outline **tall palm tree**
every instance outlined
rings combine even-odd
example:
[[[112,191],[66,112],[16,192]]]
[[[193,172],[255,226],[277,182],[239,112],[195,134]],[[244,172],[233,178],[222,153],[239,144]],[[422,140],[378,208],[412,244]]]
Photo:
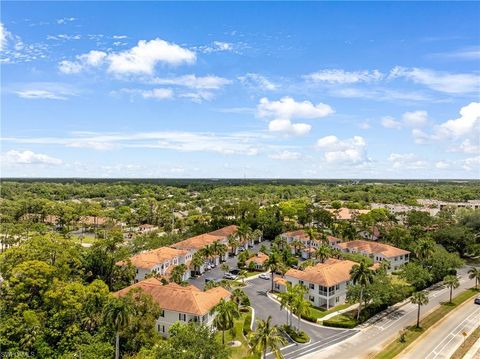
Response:
[[[449,303],[452,303],[452,299],[453,289],[454,289],[458,288],[460,284],[459,281],[458,277],[455,275],[447,275],[446,277],[445,275],[443,282],[450,290],[450,296]]]
[[[259,243],[260,242],[263,235],[263,234],[262,230],[258,229],[257,229],[253,231],[252,236],[254,239],[258,239]]]
[[[315,253],[315,257],[320,260],[321,263],[324,263],[326,259],[327,259],[331,256],[332,252],[330,247],[323,244],[316,249]]]
[[[475,279],[475,289],[478,289],[478,284],[480,281],[480,268],[472,267],[471,267],[468,272],[469,276],[469,279]]]
[[[303,315],[308,315],[310,311],[311,303],[304,298],[307,292],[307,288],[300,284],[293,286],[294,296],[292,303],[292,309],[297,316],[298,322],[298,330],[300,333],[300,329],[301,317]]]
[[[237,238],[236,234],[232,234],[227,237],[228,244],[232,251],[232,255],[235,255],[237,247],[238,249],[239,243],[239,242]]]
[[[202,251],[198,251],[193,254],[191,264],[193,265],[195,274],[198,274],[200,271],[201,266],[204,265],[205,261],[205,257]]]
[[[211,313],[216,314],[213,323],[216,329],[222,331],[222,344],[225,344],[225,331],[233,328],[234,324],[234,319],[239,318],[240,316],[237,303],[230,300],[226,300],[222,298],[218,304],[212,309]]]
[[[183,282],[183,277],[186,271],[187,271],[187,267],[184,263],[177,265],[172,269],[171,276],[171,280],[176,283],[179,284]]]
[[[419,260],[423,261],[431,257],[435,249],[435,244],[433,241],[426,239],[422,239],[420,240],[419,240],[416,247],[415,248],[414,252],[417,257]]]
[[[417,320],[417,322],[416,327],[419,328],[420,318],[420,310],[422,305],[424,305],[428,304],[429,300],[427,293],[424,291],[417,291],[419,292],[414,292],[411,298],[411,303],[416,304],[418,305]]]
[[[106,323],[115,329],[116,334],[115,359],[120,359],[120,335],[121,331],[125,329],[129,324],[131,320],[133,313],[133,307],[124,300],[120,298],[111,298],[106,304],[103,311],[103,318]]]
[[[303,246],[303,241],[302,243],[299,239],[295,238],[290,244],[294,249],[295,254],[298,254],[299,249]]]
[[[359,320],[361,309],[363,297],[364,290],[366,286],[372,283],[374,279],[374,273],[363,261],[353,266],[350,272],[351,279],[354,284],[360,284],[360,294],[358,311],[357,316],[357,320]]]
[[[291,325],[291,319],[289,324],[289,315],[291,318],[291,306],[293,302],[293,300],[295,296],[295,292],[293,291],[293,287],[291,283],[287,281],[286,286],[286,291],[281,293],[279,293],[280,305],[280,310],[286,309],[287,315],[287,319],[286,323],[287,325]]]
[[[318,235],[318,233],[316,229],[312,227],[310,227],[306,229],[305,232],[309,238],[309,247],[311,247],[313,242],[317,239]],[[310,257],[310,254],[309,255]]]
[[[214,254],[213,250],[213,246],[211,245],[205,245],[207,246],[203,247],[202,251],[205,258],[208,262],[211,262],[212,257]]]
[[[216,254],[219,255],[220,259],[220,261],[223,261],[225,255],[228,251],[228,249],[227,245],[223,244],[219,244],[216,251]]]
[[[251,237],[252,233],[252,229],[245,223],[241,223],[237,228],[237,235],[240,240],[240,243],[245,244]]]
[[[276,252],[272,252],[269,257],[265,263],[265,268],[267,268],[271,273],[271,290],[273,293],[274,285],[274,273],[281,268],[281,260],[279,256]]]
[[[257,320],[257,326],[256,330],[249,334],[248,340],[252,353],[260,353],[263,359],[267,358],[266,357],[267,351],[269,348],[274,354],[277,359],[283,358],[281,351],[281,347],[287,343],[287,341],[278,327],[271,324],[271,316],[269,316],[266,321],[262,320]]]
[[[249,299],[247,295],[242,289],[238,288],[237,288],[233,290],[231,294],[231,300],[236,303],[239,308],[243,307],[242,303],[250,301],[247,299]]]

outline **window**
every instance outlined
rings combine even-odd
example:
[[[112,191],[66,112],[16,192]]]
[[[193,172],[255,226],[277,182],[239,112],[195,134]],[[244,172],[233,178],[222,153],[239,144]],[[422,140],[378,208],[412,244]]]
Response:
[[[340,289],[340,285],[338,283],[335,288],[337,289],[335,290],[339,290]]]
[[[312,283],[309,285],[310,289],[315,289],[315,285]]]
[[[335,302],[338,303],[339,301],[339,297],[338,296],[335,298]]]
[[[157,331],[160,332],[161,327],[160,326],[158,323],[157,327]]]
[[[163,324],[162,328],[162,332],[165,333],[165,327]]]
[[[161,310],[160,315],[160,317],[165,317],[165,313],[164,310]]]
[[[179,313],[179,320],[184,321],[186,321],[186,314]]]
[[[305,283],[301,280],[300,279],[299,284],[303,285]]]
[[[309,296],[309,300],[312,302],[314,302],[314,297],[313,296]]]

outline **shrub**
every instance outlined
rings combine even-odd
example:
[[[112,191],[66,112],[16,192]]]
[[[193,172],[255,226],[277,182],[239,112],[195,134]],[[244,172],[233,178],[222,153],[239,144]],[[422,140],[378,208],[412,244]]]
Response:
[[[343,328],[353,328],[357,325],[357,321],[354,319],[346,315],[340,314],[336,316],[327,320],[323,321],[323,325],[325,326]]]
[[[243,325],[243,335],[246,336],[250,333],[251,329],[252,314],[250,313],[247,315],[246,316]]]
[[[310,313],[308,314],[303,314],[302,313],[301,318],[306,320],[310,322],[316,323],[317,321],[317,317],[313,315]]]
[[[298,332],[298,331],[290,326],[286,325],[283,325],[282,328],[295,342],[303,344],[303,343],[307,343],[310,339],[308,335],[308,334],[303,331]]]

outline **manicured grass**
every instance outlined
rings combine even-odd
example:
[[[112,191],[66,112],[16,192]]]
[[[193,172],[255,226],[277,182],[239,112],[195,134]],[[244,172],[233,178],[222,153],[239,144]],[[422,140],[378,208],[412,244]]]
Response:
[[[463,344],[457,349],[451,357],[451,359],[462,359],[464,356],[480,337],[480,326],[472,332],[465,340]]]
[[[313,322],[317,322],[317,320],[337,311],[347,308],[351,305],[346,303],[345,303],[329,309],[329,310],[324,309],[316,307],[310,307],[310,312],[308,316],[302,316],[303,319]]]
[[[357,321],[353,318],[350,316],[344,314],[340,314],[322,322],[324,326],[334,327],[345,328],[352,328],[356,326],[357,325]]]
[[[427,316],[420,322],[421,328],[418,329],[414,326],[406,328],[403,342],[401,342],[399,338],[392,342],[374,357],[377,359],[386,359],[393,358],[398,355],[410,345],[426,330],[436,323],[459,305],[478,294],[478,291],[472,289],[468,289],[453,298],[452,303],[442,303],[440,307]]]
[[[240,318],[235,320],[234,325],[233,331],[225,331],[225,341],[226,345],[231,341],[236,340],[241,341],[242,345],[238,347],[229,347],[230,353],[230,358],[235,359],[244,359],[246,358],[251,359],[255,359],[258,357],[253,356],[249,353],[249,349],[246,338],[243,334],[243,331],[245,323],[245,318],[249,317],[251,321],[252,313],[250,307],[248,312],[242,313],[242,311]],[[222,332],[218,332],[216,335],[218,341],[221,342],[222,340]]]

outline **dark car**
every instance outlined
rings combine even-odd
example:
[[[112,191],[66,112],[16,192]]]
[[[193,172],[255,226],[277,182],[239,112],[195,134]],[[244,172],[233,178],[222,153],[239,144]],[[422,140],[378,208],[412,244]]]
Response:
[[[233,269],[229,271],[231,272],[230,273],[234,275],[238,275],[240,271],[239,269]]]
[[[480,306],[480,296],[478,297],[476,297],[474,301],[475,304],[479,304]]]

